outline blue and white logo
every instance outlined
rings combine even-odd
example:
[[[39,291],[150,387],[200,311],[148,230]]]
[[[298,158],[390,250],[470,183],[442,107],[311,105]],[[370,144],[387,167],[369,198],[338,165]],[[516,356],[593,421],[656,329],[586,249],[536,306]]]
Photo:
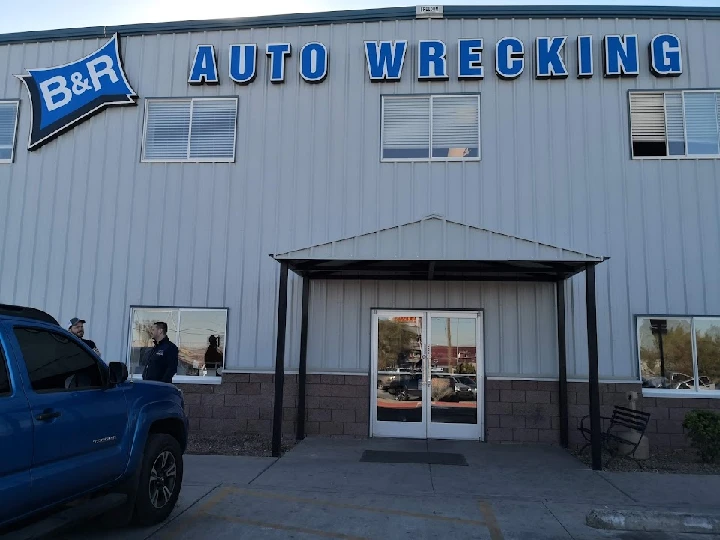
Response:
[[[134,105],[137,95],[128,82],[123,69],[119,49],[118,35],[116,33],[104,46],[82,59],[60,66],[48,68],[28,69],[29,75],[17,75],[27,87],[30,97],[32,109],[32,123],[29,140],[28,149],[35,150],[73,126],[83,121],[111,105]]]

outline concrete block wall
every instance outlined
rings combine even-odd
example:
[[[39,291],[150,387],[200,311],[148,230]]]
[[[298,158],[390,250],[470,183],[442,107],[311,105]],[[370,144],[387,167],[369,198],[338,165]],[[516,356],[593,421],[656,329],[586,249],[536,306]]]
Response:
[[[272,432],[274,393],[274,374],[225,374],[221,385],[181,384],[192,431],[255,433],[270,436]],[[560,444],[559,388],[557,381],[521,381],[487,380],[485,386],[485,407],[486,441],[493,443],[531,443]],[[352,437],[366,437],[369,432],[370,387],[368,375],[308,375],[306,387],[306,435]],[[683,448],[690,445],[681,423],[691,409],[720,410],[720,399],[654,398],[642,397],[640,384],[600,384],[601,414],[610,417],[614,405],[627,406],[626,392],[638,391],[638,409],[652,413],[647,432],[652,448]],[[578,428],[581,418],[589,414],[588,383],[568,383],[569,443],[576,448],[586,443]],[[286,375],[284,388],[283,437],[294,437],[296,430],[298,387],[298,375]]]
[[[360,375],[308,375],[306,387],[306,435],[363,436],[369,436],[369,414],[370,398],[369,377]]]
[[[255,433],[270,436],[272,432],[272,426],[274,410],[274,374],[225,374],[220,385],[198,384],[177,384],[183,390],[186,412],[190,420],[190,429],[194,432],[226,432]],[[283,436],[294,436],[296,423],[298,387],[297,375],[285,375],[283,395]]]
[[[560,444],[559,423],[558,382],[487,380],[485,385],[486,403],[485,407],[486,438],[487,442],[526,442]]]

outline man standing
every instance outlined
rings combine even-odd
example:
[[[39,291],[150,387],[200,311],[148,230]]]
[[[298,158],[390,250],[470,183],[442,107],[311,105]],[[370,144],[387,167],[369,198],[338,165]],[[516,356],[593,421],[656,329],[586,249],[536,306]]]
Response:
[[[97,347],[95,343],[91,340],[84,339],[84,325],[87,321],[75,317],[70,320],[69,331],[84,342],[86,344],[99,356],[101,356],[100,352]]]
[[[143,380],[160,381],[158,382],[172,383],[172,378],[176,374],[178,365],[178,349],[176,345],[170,341],[167,335],[167,324],[164,322],[156,322],[153,326],[153,338],[156,344],[149,355],[142,376]]]

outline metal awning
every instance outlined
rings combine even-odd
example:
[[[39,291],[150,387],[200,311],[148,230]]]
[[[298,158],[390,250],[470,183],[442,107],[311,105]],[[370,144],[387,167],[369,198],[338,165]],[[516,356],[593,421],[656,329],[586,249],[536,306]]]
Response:
[[[300,249],[271,255],[281,265],[278,304],[272,456],[280,456],[283,410],[284,362],[288,299],[288,274],[290,270],[302,277],[302,321],[300,342],[297,439],[305,437],[305,393],[310,281],[314,279],[430,280],[555,282],[558,320],[560,437],[562,446],[567,447],[569,430],[566,365],[565,306],[565,280],[581,272],[585,272],[588,349],[591,439],[593,469],[601,469],[599,378],[595,281],[595,266],[608,258],[594,255],[500,232],[451,221],[437,215],[429,215],[423,219],[405,224]]]
[[[379,279],[471,281],[480,280],[507,281],[556,281],[566,279],[585,270],[588,264],[598,264],[606,258],[495,231],[451,221],[436,215],[430,215],[418,221],[300,249],[272,255],[278,262],[287,263],[289,269],[301,276],[313,279]]]

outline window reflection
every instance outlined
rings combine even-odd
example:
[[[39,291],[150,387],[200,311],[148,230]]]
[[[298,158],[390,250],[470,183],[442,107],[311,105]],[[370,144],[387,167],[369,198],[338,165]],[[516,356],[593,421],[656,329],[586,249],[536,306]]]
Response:
[[[699,383],[699,390],[720,390],[720,319],[695,319],[695,327]]]
[[[641,373],[643,387],[679,390],[694,390],[694,374],[692,350],[691,319],[649,318],[640,320],[639,337]]]
[[[453,317],[432,317],[431,325],[431,421],[441,423],[456,423],[473,424],[477,423],[477,348],[476,319]]]
[[[377,415],[379,421],[422,422],[422,398],[423,394],[422,381],[422,318],[414,316],[403,316],[401,317],[379,317],[378,322],[378,346]]]
[[[169,308],[135,308],[132,317],[132,339],[130,355],[130,373],[141,375],[145,364],[154,346],[152,335],[152,328],[155,322],[162,321],[168,324],[168,338],[179,347],[179,359],[177,376],[220,376],[224,365],[227,318],[227,310]]]

